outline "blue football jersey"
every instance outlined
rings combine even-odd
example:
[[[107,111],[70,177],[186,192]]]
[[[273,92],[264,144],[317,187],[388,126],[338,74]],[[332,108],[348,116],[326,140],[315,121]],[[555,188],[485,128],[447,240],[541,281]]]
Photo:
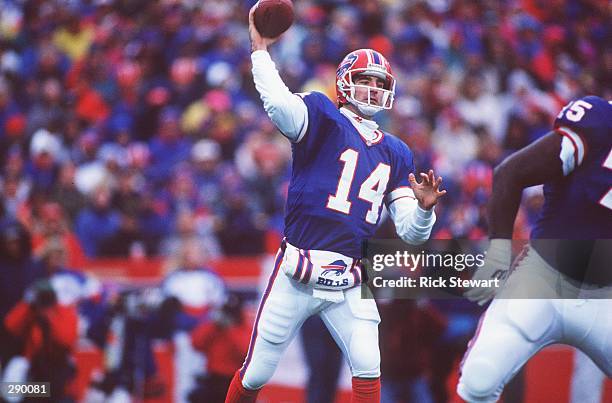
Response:
[[[560,113],[555,122],[555,128],[559,134],[567,137],[574,150],[573,171],[557,181],[544,184],[545,202],[540,216],[531,235],[533,239],[612,239],[612,105],[607,101],[595,96],[588,96],[568,104]]]
[[[373,235],[379,222],[383,203],[392,190],[396,194],[409,187],[408,174],[414,171],[413,155],[407,145],[397,138],[377,129],[375,137],[369,141],[361,135],[349,119],[342,114],[331,100],[321,93],[313,92],[302,96],[308,110],[308,129],[301,141],[292,144],[292,176],[288,191],[285,222],[285,235],[289,243],[300,248],[332,251],[360,259],[362,242]]]
[[[544,184],[545,202],[540,216],[531,235],[531,244],[550,265],[559,271],[580,282],[605,286],[612,284],[612,273],[609,269],[611,254],[610,241],[612,237],[612,104],[598,97],[590,96],[569,103],[559,114],[555,122],[555,131],[564,137],[560,156],[564,167],[564,176],[556,181]]]

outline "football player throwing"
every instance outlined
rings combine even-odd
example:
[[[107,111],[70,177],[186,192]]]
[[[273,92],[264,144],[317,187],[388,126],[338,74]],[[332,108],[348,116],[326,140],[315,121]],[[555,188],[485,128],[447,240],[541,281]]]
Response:
[[[294,94],[285,86],[266,48],[275,40],[261,37],[254,26],[252,9],[249,24],[253,52],[251,56],[254,81],[268,115],[278,128],[292,143],[292,175],[288,191],[285,222],[285,238],[276,256],[275,266],[257,312],[250,347],[244,364],[236,374],[229,388],[226,402],[251,402],[273,374],[281,355],[307,317],[319,314],[348,361],[353,377],[353,402],[380,402],[380,356],[378,346],[378,325],[380,318],[374,300],[362,299],[359,286],[362,280],[360,263],[362,242],[374,234],[384,202],[400,236],[407,243],[418,244],[428,240],[435,219],[434,206],[445,191],[440,189],[441,178],[435,178],[433,171],[421,175],[420,184],[415,178],[412,152],[404,142],[380,129],[372,119],[374,113],[392,108],[395,92],[395,79],[388,60],[376,50],[362,49],[349,53],[338,66],[336,80],[337,104],[318,92]]]

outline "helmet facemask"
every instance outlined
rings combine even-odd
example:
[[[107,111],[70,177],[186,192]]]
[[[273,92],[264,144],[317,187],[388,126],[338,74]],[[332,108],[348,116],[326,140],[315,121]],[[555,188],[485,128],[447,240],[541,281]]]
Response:
[[[393,76],[382,70],[369,68],[363,69],[352,69],[346,72],[337,82],[338,89],[342,92],[347,101],[357,107],[364,115],[371,116],[382,110],[387,110],[392,108],[395,90],[395,80]],[[355,84],[355,81],[362,75],[379,77],[384,80],[384,86],[381,88],[364,85]],[[356,99],[356,92],[360,87],[367,91],[367,97],[365,101]],[[377,104],[373,99],[373,93],[375,91],[380,93]]]

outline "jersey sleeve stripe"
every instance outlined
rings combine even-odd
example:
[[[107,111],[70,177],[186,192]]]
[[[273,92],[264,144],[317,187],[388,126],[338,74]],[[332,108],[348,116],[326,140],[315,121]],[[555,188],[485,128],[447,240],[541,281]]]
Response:
[[[562,136],[561,150],[559,154],[559,157],[562,163],[562,168],[564,176],[568,175],[576,168],[577,158],[576,148],[572,141],[566,136]]]
[[[414,199],[416,199],[413,191],[410,187],[406,186],[401,187],[397,188],[396,189],[388,193],[386,197],[387,202],[387,206],[391,204],[395,201],[401,198],[408,197]]]
[[[582,140],[579,135],[570,129],[566,127],[560,127],[556,129],[557,133],[561,134],[564,138],[568,138],[571,142],[574,147],[575,153],[574,151],[575,165],[576,167],[580,165],[584,158],[585,150],[585,146]]]
[[[398,200],[405,198],[409,198],[415,200],[417,199],[415,197],[407,196],[400,196],[402,197],[398,197],[390,201],[387,205],[389,205]]]

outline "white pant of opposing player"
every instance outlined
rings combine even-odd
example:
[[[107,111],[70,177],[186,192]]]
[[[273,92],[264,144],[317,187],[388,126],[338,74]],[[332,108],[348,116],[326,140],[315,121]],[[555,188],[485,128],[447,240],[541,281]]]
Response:
[[[612,376],[612,299],[495,299],[481,318],[476,334],[469,344],[461,366],[461,375],[457,388],[458,394],[467,402],[494,402],[498,400],[505,385],[532,356],[545,346],[558,343],[574,346],[590,357],[597,366],[609,376]],[[520,285],[522,273],[530,273],[523,281],[529,278],[532,282],[536,281],[534,273],[542,280],[541,286],[551,286],[559,291],[575,292],[565,278],[548,265],[534,250],[530,249],[508,281]]]
[[[294,264],[284,261],[284,253],[280,250],[275,261],[275,266],[261,301],[255,323],[248,353],[244,364],[240,371],[243,386],[248,389],[258,389],[265,385],[272,376],[284,351],[306,319],[316,313],[320,316],[348,361],[353,377],[376,378],[380,376],[380,355],[378,347],[378,326],[380,319],[374,299],[361,299],[360,286],[344,291],[333,291],[345,294],[342,302],[335,302],[313,297],[313,289],[290,278],[283,273],[280,264]],[[337,253],[311,250],[311,258],[314,263],[325,264],[339,259],[344,261],[350,267],[353,260]]]

